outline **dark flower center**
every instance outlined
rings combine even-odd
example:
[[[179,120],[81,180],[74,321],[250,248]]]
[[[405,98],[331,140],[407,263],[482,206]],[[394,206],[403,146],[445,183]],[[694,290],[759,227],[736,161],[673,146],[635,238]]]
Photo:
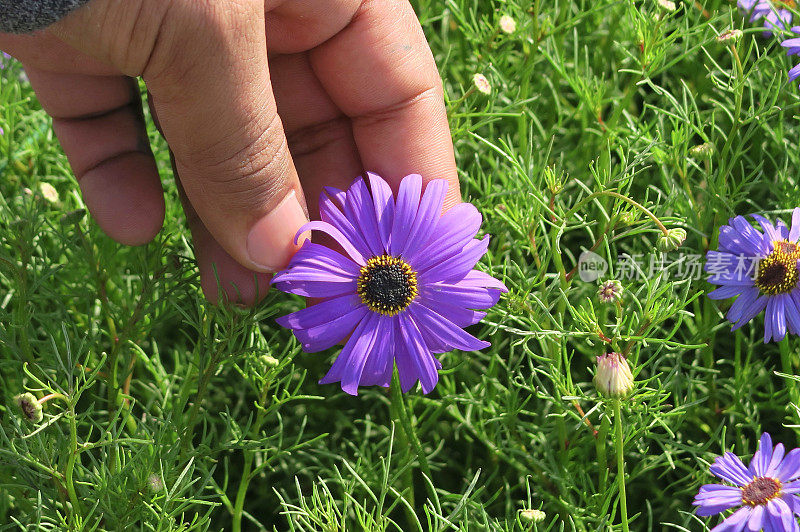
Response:
[[[780,481],[774,478],[768,477],[758,477],[742,488],[742,501],[744,505],[755,506],[764,505],[771,500],[779,496],[781,491],[782,486]]]
[[[790,292],[797,286],[799,278],[797,264],[800,257],[800,248],[797,244],[786,241],[775,241],[773,250],[769,255],[758,262],[757,273],[754,283],[765,295],[776,295]]]
[[[396,314],[405,309],[414,300],[418,293],[417,275],[407,263],[400,258],[388,255],[381,255],[369,259],[366,265],[362,267],[357,282],[357,292],[364,304],[371,310],[378,313],[391,316]]]

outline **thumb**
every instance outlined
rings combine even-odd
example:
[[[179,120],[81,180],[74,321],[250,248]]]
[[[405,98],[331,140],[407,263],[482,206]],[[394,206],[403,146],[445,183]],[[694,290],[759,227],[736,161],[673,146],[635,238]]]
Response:
[[[307,219],[305,202],[272,93],[267,58],[263,0],[234,0],[224,1],[172,0],[169,10],[147,9],[148,3],[162,4],[161,0],[142,0],[145,10],[126,10],[117,2],[98,0],[85,15],[96,19],[88,27],[98,34],[95,43],[86,34],[87,27],[69,28],[75,21],[63,20],[58,31],[69,39],[79,30],[78,46],[94,52],[129,75],[141,74],[150,91],[161,129],[174,155],[176,168],[187,197],[205,226],[218,243],[239,263],[255,271],[276,271],[284,267],[298,247],[294,243],[295,233]],[[104,1],[107,10],[122,10],[139,17],[130,32],[97,29],[97,19],[124,27],[126,13],[104,13],[102,18],[95,18]],[[142,13],[155,13],[151,21],[141,19]],[[121,33],[128,42],[115,42]],[[129,53],[120,53],[126,46]]]

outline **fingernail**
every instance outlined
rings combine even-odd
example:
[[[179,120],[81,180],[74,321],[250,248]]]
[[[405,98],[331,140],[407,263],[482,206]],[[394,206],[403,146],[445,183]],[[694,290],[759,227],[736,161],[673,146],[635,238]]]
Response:
[[[304,234],[295,245],[294,241],[295,234],[302,225],[308,222],[306,215],[297,198],[295,191],[291,191],[273,210],[254,224],[249,233],[247,240],[247,252],[252,262],[260,268],[267,271],[276,272],[286,267],[290,259],[306,239]]]

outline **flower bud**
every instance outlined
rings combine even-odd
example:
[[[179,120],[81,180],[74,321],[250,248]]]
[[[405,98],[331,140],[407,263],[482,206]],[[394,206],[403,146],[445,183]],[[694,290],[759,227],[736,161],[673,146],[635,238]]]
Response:
[[[538,523],[543,521],[546,517],[546,515],[543,511],[534,509],[525,509],[519,511],[520,519],[525,522],[532,523]]]
[[[43,417],[42,405],[41,405],[36,397],[31,393],[27,392],[18,395],[14,397],[14,401],[21,410],[27,419],[33,423],[38,423],[42,421]]]
[[[685,240],[687,236],[686,230],[682,228],[673,228],[668,230],[666,234],[662,234],[656,242],[656,247],[659,251],[666,252],[673,251],[679,248]]]
[[[714,152],[714,145],[707,142],[702,144],[692,147],[689,151],[690,156],[697,159],[704,160],[709,159]]]
[[[163,480],[161,479],[160,475],[156,474],[157,473],[153,473],[148,476],[147,480],[147,484],[149,488],[152,492],[161,492],[164,488]]]
[[[517,28],[516,22],[511,16],[507,15],[503,15],[500,19],[499,26],[502,32],[508,34],[514,34]]]
[[[262,363],[263,363],[266,368],[271,368],[275,367],[279,365],[280,361],[273,357],[269,355],[262,355],[261,358]]]
[[[608,303],[622,299],[623,288],[619,280],[614,279],[603,282],[598,289],[598,298],[603,303]]]
[[[741,30],[735,29],[722,32],[717,38],[717,41],[722,44],[734,44],[741,40],[743,33]]]
[[[596,357],[597,367],[594,382],[597,389],[601,394],[612,397],[622,397],[628,394],[633,388],[633,377],[626,358],[621,354],[614,352],[606,354]]]
[[[669,0],[656,0],[659,7],[668,12],[673,12],[677,10],[676,5],[673,1]]]
[[[43,198],[49,202],[54,204],[59,202],[59,195],[56,189],[50,184],[42,181],[39,185],[39,190]]]
[[[473,83],[476,89],[483,94],[488,95],[491,93],[492,88],[490,83],[484,75],[480,73],[476,73],[473,77]]]

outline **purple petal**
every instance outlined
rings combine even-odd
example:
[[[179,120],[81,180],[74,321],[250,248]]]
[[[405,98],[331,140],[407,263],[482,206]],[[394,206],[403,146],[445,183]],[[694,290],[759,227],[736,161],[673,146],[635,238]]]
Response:
[[[421,330],[425,332],[427,336],[431,336],[435,338],[452,349],[458,349],[466,351],[474,351],[482,349],[491,345],[490,343],[477,339],[452,322],[448,320],[439,314],[414,301],[408,308],[408,312],[412,314],[415,322]]]
[[[318,221],[312,221],[302,226],[298,232],[297,236],[308,230],[317,230],[325,233],[331,236],[348,254],[355,262],[361,265],[367,264],[364,256],[360,253],[349,239],[338,229],[328,222]]]
[[[740,532],[748,522],[752,512],[752,508],[748,506],[744,506],[737,511],[711,530],[711,532]]]
[[[757,214],[753,214],[752,217],[757,220],[757,221],[764,231],[771,241],[781,240],[781,236],[779,232],[773,224],[763,216]]]
[[[788,71],[788,81],[792,81],[800,77],[800,63],[792,68]]]
[[[478,270],[471,270],[464,279],[453,284],[445,283],[425,284],[421,286],[420,295],[437,301],[445,301],[465,308],[476,309],[484,309],[489,308],[496,304],[501,294],[508,291],[502,283]],[[494,288],[502,285],[502,289]],[[485,286],[494,286],[486,289]]]
[[[740,296],[736,299],[727,313],[726,317],[731,323],[736,323],[747,310],[751,308],[757,299],[760,291],[755,287],[743,288]]]
[[[280,275],[289,271],[296,267],[301,267],[309,269],[317,269],[321,271],[329,272],[333,275],[347,277],[357,277],[360,272],[360,266],[347,257],[331,249],[321,245],[306,241],[301,248],[292,258],[286,270],[276,275]]]
[[[760,532],[764,526],[765,517],[764,514],[765,513],[764,506],[759,506],[752,507],[752,512],[747,522],[747,529],[751,532]]]
[[[765,476],[772,457],[773,449],[772,441],[770,435],[764,431],[761,436],[758,448],[756,452],[753,456],[749,465],[749,471],[756,477]]]
[[[372,194],[379,235],[380,235],[383,246],[383,250],[388,253],[390,249],[390,238],[392,234],[392,230],[395,210],[395,204],[392,191],[388,184],[378,175],[367,171],[367,176],[370,182],[370,187]]]
[[[419,379],[424,395],[433,390],[439,379],[436,360],[428,349],[420,331],[406,311],[398,315],[396,338],[403,340],[396,344],[395,358],[401,383],[401,388],[404,393],[410,390],[414,383]]]
[[[363,179],[364,178],[358,177],[347,190],[347,198],[343,207],[344,213],[347,217],[360,232],[366,243],[372,255],[382,255],[384,252],[383,244],[378,231],[378,223],[372,197]]]
[[[696,513],[701,516],[708,516],[715,515],[721,512],[741,505],[741,489],[734,487],[715,484],[701,486],[700,490],[692,504],[700,507]]]
[[[727,299],[739,295],[742,291],[742,286],[738,285],[725,285],[710,292],[706,295],[711,299],[718,300]]]
[[[431,238],[433,230],[440,217],[447,188],[447,182],[442,179],[436,179],[431,181],[427,184],[414,220],[411,228],[408,233],[404,248],[401,253],[402,256],[412,256],[418,248],[422,246]]]
[[[768,296],[762,294],[756,301],[746,308],[737,322],[733,325],[732,330],[736,330],[748,322],[766,307]]]
[[[800,334],[800,308],[793,294],[786,294],[779,297],[784,297],[785,316],[786,314],[787,328],[791,334]]]
[[[769,518],[771,526],[774,530],[787,531],[792,529],[792,524],[797,525],[796,521],[792,515],[792,512],[790,508],[782,499],[778,498],[768,502],[766,506],[767,516],[764,517]]]
[[[776,477],[782,482],[786,483],[800,477],[800,449],[792,449],[786,456],[775,472]]]
[[[362,304],[359,296],[354,294],[349,294],[340,297],[327,300],[298,311],[276,319],[276,322],[283,327],[293,329],[306,329],[327,323],[352,311]]]
[[[377,342],[375,347],[369,355],[360,380],[360,386],[367,386],[375,385],[385,387],[389,387],[391,383],[392,373],[394,367],[395,351],[395,324],[396,318],[388,316],[379,316],[379,320]]]
[[[771,297],[767,303],[765,317],[765,324],[768,320],[771,326],[768,328],[765,327],[765,335],[764,342],[768,342],[772,339],[777,342],[781,340],[785,337],[786,327],[784,301],[782,297]],[[768,332],[771,333],[768,337]]]
[[[797,242],[800,237],[800,208],[795,208],[792,213],[791,226],[788,238],[789,242]],[[797,39],[799,43],[800,43],[800,39]]]
[[[486,316],[486,312],[471,310],[461,306],[453,304],[445,298],[435,298],[422,296],[417,301],[422,305],[431,310],[436,309],[435,311],[445,318],[460,327],[467,327],[475,324],[479,322]]]
[[[296,281],[282,281],[275,284],[278,289],[284,292],[290,293],[306,297],[323,298],[332,298],[355,293],[357,287],[355,279],[349,282],[313,281],[298,280]]]
[[[368,309],[362,305],[347,313],[329,322],[305,329],[294,329],[294,334],[303,347],[303,351],[309,353],[322,351],[340,343],[350,336],[358,324],[363,321],[364,317],[369,313]]]
[[[342,390],[351,395],[357,395],[359,382],[366,363],[367,358],[376,342],[379,331],[378,324],[378,314],[369,312],[365,319],[361,321],[328,372],[318,383],[327,384],[340,381]]]
[[[462,279],[470,272],[485,253],[488,248],[490,235],[486,235],[482,240],[473,240],[458,254],[448,259],[434,267],[420,274],[419,278],[422,283],[434,283],[442,281],[457,281]]]
[[[746,468],[738,456],[728,451],[721,456],[716,458],[709,471],[716,476],[731,483],[741,487],[745,486],[754,478],[752,473]]]
[[[482,221],[482,216],[474,206],[468,203],[461,203],[453,208],[441,217],[435,229],[435,236],[430,239],[428,243],[420,247],[414,255],[406,255],[407,259],[418,272],[422,272],[438,264],[460,252],[475,236],[480,228]]]
[[[775,477],[775,473],[782,462],[784,457],[785,451],[783,443],[779,443],[774,447],[771,459],[766,469],[764,476]]]
[[[370,257],[371,253],[367,244],[360,232],[347,218],[337,205],[343,205],[346,200],[346,193],[330,187],[326,187],[320,197],[319,208],[322,221],[329,223],[341,232],[345,239],[351,243],[361,257]]]
[[[392,227],[392,236],[390,242],[390,253],[396,256],[400,255],[405,248],[406,241],[410,233],[419,207],[420,197],[422,186],[422,177],[417,174],[412,174],[407,176],[401,181],[399,191],[397,196],[395,214]]]

